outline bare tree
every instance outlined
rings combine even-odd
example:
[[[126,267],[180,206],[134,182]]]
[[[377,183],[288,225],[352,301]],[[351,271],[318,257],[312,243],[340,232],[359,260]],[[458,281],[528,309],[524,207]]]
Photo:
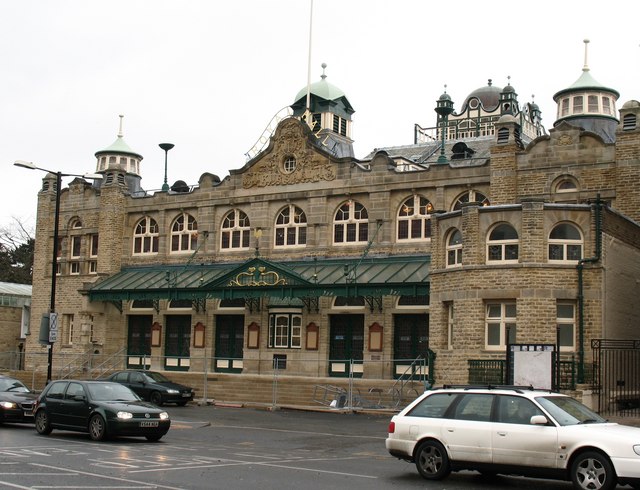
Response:
[[[33,237],[33,230],[25,225],[19,218],[13,217],[13,221],[11,225],[0,228],[0,281],[24,284],[31,284],[32,280],[32,271],[35,239]]]

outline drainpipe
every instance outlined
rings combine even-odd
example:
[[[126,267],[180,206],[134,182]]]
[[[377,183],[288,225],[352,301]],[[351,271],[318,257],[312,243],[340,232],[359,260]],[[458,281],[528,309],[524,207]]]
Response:
[[[597,194],[595,205],[595,256],[579,260],[577,265],[578,281],[578,323],[579,332],[578,344],[579,342],[577,380],[578,384],[584,383],[584,289],[583,276],[584,264],[589,263],[595,263],[599,261],[601,257],[602,240],[601,233],[601,220],[602,202],[600,199],[600,194]]]

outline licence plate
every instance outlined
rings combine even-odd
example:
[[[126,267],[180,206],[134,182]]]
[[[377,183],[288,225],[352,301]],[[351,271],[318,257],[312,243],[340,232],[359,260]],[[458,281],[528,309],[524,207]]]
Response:
[[[189,393],[182,393],[182,397],[187,397],[187,398],[191,397],[191,394]]]
[[[141,421],[139,424],[140,427],[158,427],[158,421]]]
[[[33,411],[24,411],[24,416],[28,417],[32,417],[33,415]]]

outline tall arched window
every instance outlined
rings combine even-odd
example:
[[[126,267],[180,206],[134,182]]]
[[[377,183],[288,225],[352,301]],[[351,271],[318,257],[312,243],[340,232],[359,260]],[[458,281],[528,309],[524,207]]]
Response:
[[[242,211],[238,209],[234,209],[226,214],[223,219],[221,233],[221,249],[225,250],[234,249],[248,249],[250,244],[250,222],[248,216]]]
[[[560,223],[553,228],[549,236],[548,250],[549,252],[549,261],[556,262],[576,262],[582,258],[582,253],[583,241],[582,236],[578,228],[574,225],[570,223]]]
[[[159,230],[157,222],[152,217],[143,217],[136,225],[134,230],[133,245],[133,255],[154,254],[158,254]]]
[[[510,224],[502,223],[494,227],[489,234],[487,242],[487,262],[518,262],[519,242],[517,231]]]
[[[368,213],[365,207],[358,202],[350,200],[341,205],[336,212],[334,220],[334,244],[345,244],[366,243],[368,239]]]
[[[417,241],[426,240],[431,237],[431,214],[433,211],[433,206],[427,198],[415,195],[405,200],[398,211],[397,236],[398,241],[411,240]]]
[[[487,197],[481,193],[473,190],[470,190],[464,194],[459,197],[454,203],[453,210],[461,209],[462,205],[467,203],[474,202],[478,202],[482,206],[486,206],[491,205]]]
[[[275,247],[287,247],[302,246],[306,245],[307,219],[303,209],[291,204],[281,210],[276,219],[275,228]]]
[[[198,236],[197,229],[197,222],[194,217],[187,213],[184,213],[177,217],[173,223],[171,229],[171,252],[176,253],[192,251],[197,248],[197,240]]]
[[[454,229],[449,233],[446,244],[446,250],[447,256],[446,263],[447,267],[454,267],[462,265],[462,234],[458,229]]]

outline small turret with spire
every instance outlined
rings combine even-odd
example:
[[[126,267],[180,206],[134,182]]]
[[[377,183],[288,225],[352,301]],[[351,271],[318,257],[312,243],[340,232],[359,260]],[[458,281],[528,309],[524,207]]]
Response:
[[[116,140],[108,147],[95,153],[96,161],[96,173],[107,174],[115,172],[122,174],[127,183],[127,186],[132,193],[141,190],[140,183],[141,179],[140,172],[140,164],[143,157],[138,153],[132,150],[123,138],[123,121],[124,115],[119,115],[119,127]],[[110,179],[106,178],[104,182],[105,185]]]
[[[554,126],[566,121],[571,124],[599,134],[607,142],[615,142],[615,132],[618,122],[615,104],[620,95],[617,91],[601,84],[591,76],[588,61],[588,49],[589,39],[584,39],[584,64],[582,70],[582,74],[573,85],[556,93],[553,98],[558,105],[557,110],[557,119]]]

